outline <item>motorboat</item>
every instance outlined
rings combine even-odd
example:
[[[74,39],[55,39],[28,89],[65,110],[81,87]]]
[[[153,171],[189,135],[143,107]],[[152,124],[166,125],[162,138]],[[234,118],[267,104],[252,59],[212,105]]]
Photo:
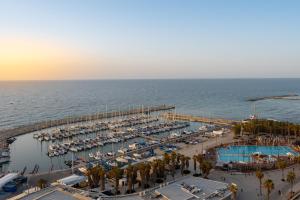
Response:
[[[117,160],[115,161],[123,163],[128,163],[128,160],[123,157],[119,157],[115,159]]]
[[[118,151],[119,153],[124,154],[128,152],[129,150],[126,148],[120,148]]]
[[[0,159],[0,164],[6,163],[10,161],[10,154],[9,149],[3,149],[1,150]]]
[[[96,157],[95,156],[93,153],[89,153],[89,157],[92,158]]]
[[[207,125],[206,127],[205,125],[200,127],[199,126],[199,131],[208,131]]]

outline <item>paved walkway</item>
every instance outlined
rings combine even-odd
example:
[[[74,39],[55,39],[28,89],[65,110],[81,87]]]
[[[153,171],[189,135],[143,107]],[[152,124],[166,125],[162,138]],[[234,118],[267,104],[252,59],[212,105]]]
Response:
[[[203,136],[197,137],[200,139],[205,142],[203,142],[195,145],[189,144],[185,145],[187,144],[180,145],[181,149],[177,152],[191,157],[193,155],[201,153],[202,150],[206,150],[210,148],[212,148],[221,144],[224,144],[233,142],[233,133],[229,133],[222,137],[209,138],[209,139],[201,137]]]

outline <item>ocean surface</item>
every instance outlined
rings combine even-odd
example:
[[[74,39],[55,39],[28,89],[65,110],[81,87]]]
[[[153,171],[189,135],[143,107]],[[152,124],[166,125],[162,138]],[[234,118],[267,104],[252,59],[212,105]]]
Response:
[[[176,112],[211,117],[219,117],[231,119],[243,119],[248,118],[250,114],[256,114],[260,117],[296,122],[300,122],[300,100],[272,99],[254,102],[246,101],[250,98],[279,95],[296,94],[300,95],[300,79],[236,79],[232,80],[212,79],[205,80],[112,80],[90,81],[42,81],[0,82],[0,129],[4,129],[30,123],[53,119],[58,119],[70,116],[86,114],[91,114],[108,110],[114,110],[134,108],[148,105],[171,104],[176,105]],[[31,172],[35,164],[39,164],[41,171],[47,171],[51,168],[56,169],[65,168],[64,161],[72,158],[70,154],[60,157],[50,159],[47,155],[48,143],[42,143],[33,139],[33,134],[28,134],[19,137],[10,147],[11,155],[11,162],[3,167],[2,170],[21,170],[26,166]],[[78,156],[88,157],[88,152],[83,152]],[[108,146],[101,150],[110,151],[112,147]]]
[[[246,101],[248,98],[279,95],[294,94],[300,94],[300,79],[236,79],[232,80],[228,79],[224,80],[220,79],[208,79],[206,80],[112,80],[90,81],[40,81],[0,82],[0,129],[12,127],[39,121],[62,118],[68,116],[96,113],[106,110],[106,105],[109,110],[127,109],[144,105],[175,104],[177,108],[176,112],[214,117],[221,117],[233,119],[243,119],[248,117],[255,112],[259,117],[263,117],[300,122],[300,100],[269,100],[259,101],[255,103]]]

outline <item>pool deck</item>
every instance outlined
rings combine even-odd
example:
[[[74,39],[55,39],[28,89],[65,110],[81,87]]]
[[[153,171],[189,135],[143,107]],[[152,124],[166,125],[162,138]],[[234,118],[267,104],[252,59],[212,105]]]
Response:
[[[251,162],[251,156],[256,153],[261,155],[274,156],[288,156],[289,153],[294,155],[298,155],[298,153],[288,146],[269,146],[243,145],[239,145],[237,146],[231,146],[220,148],[217,149],[217,153],[218,161],[223,163],[238,162],[247,162],[247,163]]]

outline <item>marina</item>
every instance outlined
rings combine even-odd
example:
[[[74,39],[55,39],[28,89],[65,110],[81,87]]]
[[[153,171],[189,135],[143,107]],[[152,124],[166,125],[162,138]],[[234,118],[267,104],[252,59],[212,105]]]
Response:
[[[186,122],[162,119],[160,113],[154,113],[144,112],[140,114],[124,115],[118,117],[90,120],[82,122],[70,123],[54,127],[44,129],[15,137],[13,142],[9,146],[11,151],[7,151],[8,155],[4,153],[0,159],[3,159],[2,166],[2,171],[26,171],[23,173],[35,173],[49,171],[66,169],[73,164],[75,165],[83,162],[94,161],[99,161],[104,162],[110,166],[127,164],[133,162],[137,162],[155,154],[154,150],[160,146],[166,144],[174,139],[181,138],[185,135],[192,135],[196,130],[194,126],[191,127],[191,123]],[[165,151],[169,152],[175,147],[170,147],[166,146]],[[24,160],[27,153],[32,155],[29,160]],[[25,141],[28,145],[20,145]]]
[[[88,115],[76,117],[67,117],[63,119],[46,121],[34,123],[32,124],[23,125],[15,128],[0,130],[0,141],[3,142],[7,140],[9,138],[11,138],[36,131],[68,124],[72,124],[82,122],[86,122],[98,119],[114,118],[115,117],[125,116],[137,114],[156,112],[170,110],[175,109],[175,106],[170,105],[148,106],[144,106],[142,105],[138,107],[140,108],[125,110],[120,110],[116,111],[116,110],[109,112],[104,112],[91,115]]]

